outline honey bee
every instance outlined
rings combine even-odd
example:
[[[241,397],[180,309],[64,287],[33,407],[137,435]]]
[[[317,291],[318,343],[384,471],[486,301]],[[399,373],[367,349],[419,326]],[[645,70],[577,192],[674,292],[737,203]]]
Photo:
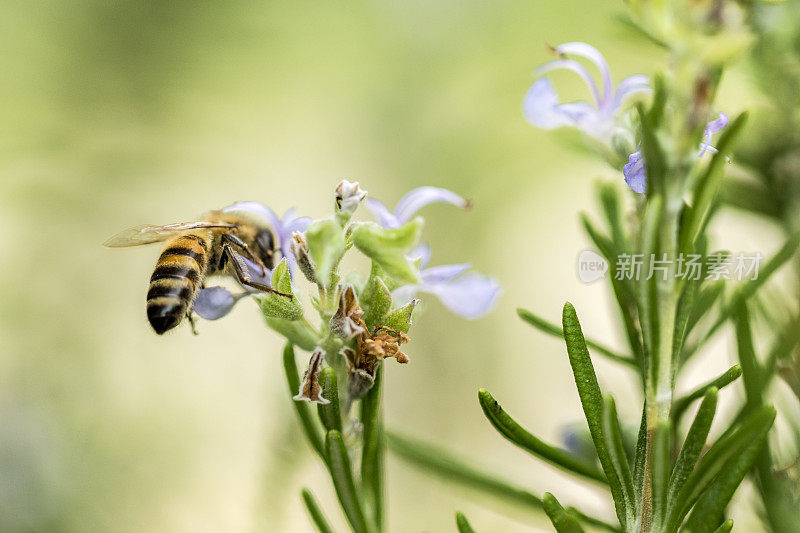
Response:
[[[293,296],[274,291],[268,284],[266,274],[272,269],[275,255],[275,241],[272,230],[266,225],[237,214],[219,211],[210,211],[200,221],[162,225],[141,225],[126,230],[108,239],[103,246],[114,248],[135,246],[167,241],[152,273],[146,299],[147,318],[155,332],[160,335],[180,324],[184,318],[188,319],[195,332],[191,305],[199,289],[204,288],[207,277],[218,275],[231,276],[244,286],[267,292],[273,292],[289,298]]]

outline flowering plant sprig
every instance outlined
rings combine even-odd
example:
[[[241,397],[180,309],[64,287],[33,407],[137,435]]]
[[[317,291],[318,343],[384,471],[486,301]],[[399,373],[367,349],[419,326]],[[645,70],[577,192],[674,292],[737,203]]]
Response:
[[[465,208],[470,204],[451,191],[430,187],[417,188],[402,199],[392,214],[378,201],[368,198],[368,205],[378,218],[378,223],[354,220],[354,216],[368,194],[359,184],[344,180],[335,188],[332,217],[320,219],[298,218],[293,209],[280,218],[269,208],[256,202],[241,202],[228,207],[226,211],[241,211],[266,220],[274,229],[281,258],[272,271],[262,275],[250,264],[251,275],[279,292],[253,294],[269,327],[288,340],[283,361],[295,408],[308,441],[327,466],[344,513],[353,531],[373,533],[383,530],[383,435],[380,404],[382,367],[388,358],[404,365],[410,361],[404,350],[410,340],[409,331],[417,314],[418,293],[433,293],[454,313],[474,319],[490,311],[501,291],[496,280],[468,271],[470,264],[427,268],[419,257],[420,250],[429,255],[429,247],[418,247],[424,222],[417,214],[422,207],[435,202],[446,202]],[[194,308],[204,318],[220,318],[249,292],[235,296],[222,287],[208,287],[199,294]],[[356,251],[372,263],[368,275],[342,271],[343,258]],[[318,528],[328,530],[313,494],[306,490],[302,498]],[[300,375],[297,369],[294,347],[310,353],[305,371]],[[311,415],[310,405],[316,403],[319,422]],[[351,463],[355,457],[360,459],[360,476]],[[302,296],[307,281],[311,289],[307,301]]]
[[[793,312],[780,331],[770,355],[764,362],[757,357],[748,305],[775,273],[794,256],[800,242],[800,234],[795,234],[762,266],[760,275],[727,291],[724,281],[678,279],[675,271],[680,253],[707,255],[712,238],[707,229],[720,203],[721,183],[733,142],[745,125],[746,113],[730,121],[725,113],[710,121],[721,73],[734,60],[748,40],[739,6],[731,2],[662,2],[630,0],[640,34],[649,36],[670,52],[670,69],[654,78],[649,105],[636,104],[629,132],[640,148],[626,152],[627,165],[619,167],[629,186],[638,192],[634,210],[627,212],[617,184],[602,184],[598,190],[604,229],[584,214],[583,223],[589,237],[609,265],[632,253],[643,257],[642,271],[651,275],[609,278],[628,343],[622,353],[584,335],[574,306],[565,303],[559,325],[521,308],[518,315],[538,330],[563,338],[585,420],[582,429],[572,431],[565,447],[546,442],[522,427],[485,389],[478,390],[478,401],[489,423],[508,441],[560,470],[606,490],[616,515],[616,525],[564,506],[550,492],[539,496],[452,457],[448,452],[405,436],[390,435],[390,448],[401,457],[443,477],[545,512],[558,532],[580,532],[587,528],[630,533],[727,532],[734,526],[726,511],[738,487],[750,472],[772,502],[766,503],[769,525],[776,531],[791,531],[797,520],[786,515],[797,496],[780,494],[780,486],[800,495],[800,483],[788,484],[770,471],[770,447],[766,444],[777,413],[764,394],[779,360],[789,386],[800,391],[797,316]],[[581,43],[570,43],[554,49],[563,57],[539,69],[539,75],[561,67],[577,73],[587,82],[595,103],[560,103],[548,78],[537,80],[525,98],[525,116],[532,124],[548,129],[563,126],[577,127],[588,137],[609,146],[623,116],[604,60],[595,49]],[[676,396],[676,382],[683,378],[682,370],[729,321],[735,323],[739,364],[689,389],[690,393]],[[643,397],[641,409],[626,425],[621,420],[613,397],[600,384],[592,355],[606,358],[633,371]],[[719,396],[735,394],[725,388],[742,376],[747,398],[737,417],[723,425],[719,434],[712,432]],[[587,58],[601,70],[603,91],[569,55]],[[463,514],[455,514],[459,531],[473,531]],[[700,404],[688,428],[683,422],[693,404]],[[640,429],[632,434],[623,428],[635,425]],[[713,147],[710,137],[722,133]]]

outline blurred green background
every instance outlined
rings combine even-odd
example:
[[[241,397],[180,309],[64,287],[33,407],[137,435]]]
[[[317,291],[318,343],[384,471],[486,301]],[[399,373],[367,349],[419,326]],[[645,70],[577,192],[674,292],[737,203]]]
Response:
[[[329,481],[298,432],[282,377],[279,338],[264,327],[254,304],[247,301],[221,322],[201,322],[197,338],[186,327],[157,338],[145,320],[144,296],[157,249],[108,250],[99,246],[108,236],[134,224],[178,222],[238,200],[259,200],[282,212],[292,206],[315,218],[329,214],[332,190],[341,178],[357,179],[374,196],[391,205],[412,187],[427,184],[451,188],[476,203],[468,214],[443,205],[427,208],[425,238],[433,244],[435,264],[469,261],[500,280],[506,291],[493,315],[476,322],[461,321],[432,300],[412,331],[409,366],[387,366],[386,417],[388,426],[442,444],[536,492],[557,488],[561,500],[611,518],[604,496],[584,488],[504,442],[482,418],[475,389],[487,386],[524,425],[553,442],[581,414],[562,344],[531,330],[517,319],[514,308],[522,305],[558,321],[563,300],[574,302],[588,333],[621,347],[605,286],[580,284],[573,271],[576,254],[586,246],[575,212],[593,209],[591,180],[622,177],[525,123],[519,110],[535,66],[549,59],[545,45],[582,39],[604,51],[617,81],[632,73],[649,73],[665,59],[657,51],[623,33],[613,14],[623,6],[617,1],[408,1],[342,2],[4,2],[0,24],[3,76],[0,93],[0,221],[3,225],[0,354],[0,531],[150,531],[191,532],[312,531],[297,492],[310,485],[331,517],[342,526]],[[548,530],[537,516],[482,504],[390,457],[388,475],[391,531],[453,531],[453,511],[461,508],[482,531]],[[750,104],[746,73],[732,74],[721,92],[730,115]],[[637,420],[638,392],[632,384],[617,395],[622,414]],[[556,77],[560,92],[585,98],[580,82],[566,75]],[[631,376],[600,361],[601,381],[618,383]],[[704,363],[703,376],[728,362]]]

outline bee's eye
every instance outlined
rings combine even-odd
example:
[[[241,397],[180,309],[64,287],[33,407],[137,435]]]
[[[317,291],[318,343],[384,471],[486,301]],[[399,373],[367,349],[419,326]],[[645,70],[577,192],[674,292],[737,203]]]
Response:
[[[258,254],[266,266],[272,268],[275,245],[273,234],[270,230],[260,230],[256,236],[256,243],[258,247]]]

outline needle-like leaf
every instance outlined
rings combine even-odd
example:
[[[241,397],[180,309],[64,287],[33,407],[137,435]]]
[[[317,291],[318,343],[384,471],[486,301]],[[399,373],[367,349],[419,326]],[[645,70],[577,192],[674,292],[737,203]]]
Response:
[[[775,410],[770,407],[763,411],[765,423],[761,426],[760,431],[752,435],[751,439],[737,455],[733,456],[729,464],[704,492],[694,507],[685,525],[687,530],[696,533],[712,533],[719,525],[719,519],[728,504],[747,473],[752,467],[766,439],[767,432],[770,428],[775,417]]]
[[[725,387],[737,379],[742,375],[742,370],[740,364],[735,364],[724,373],[718,377],[698,387],[690,393],[674,401],[672,411],[672,415],[676,424],[681,418],[686,410],[693,402],[702,397],[712,388],[721,389]]]
[[[542,499],[532,493],[494,475],[476,468],[467,460],[458,458],[445,450],[409,437],[387,431],[387,441],[389,448],[394,454],[427,473],[438,476],[444,481],[471,488],[496,500],[516,505],[522,508],[541,512],[543,508]],[[583,523],[594,528],[612,532],[620,532],[619,527],[612,525],[597,518],[589,516],[573,508],[567,509]]]
[[[545,443],[527,431],[518,424],[485,389],[479,389],[478,394],[479,402],[486,417],[499,433],[507,439],[522,449],[562,469],[599,483],[606,484],[606,479],[602,471],[594,465],[578,459],[565,450]]]
[[[462,512],[458,511],[455,513],[456,519],[456,523],[459,533],[475,533],[474,529],[473,529],[465,516]]]
[[[564,336],[567,347],[570,363],[584,413],[599,458],[610,487],[615,505],[617,517],[624,530],[633,515],[633,509],[628,507],[622,482],[615,469],[607,448],[602,425],[603,398],[574,307],[570,303],[566,303],[563,310],[563,322]]]
[[[672,472],[669,485],[667,508],[671,508],[679,492],[683,487],[686,480],[695,467],[705,444],[716,410],[718,391],[716,387],[710,387],[706,392],[697,414],[688,432]]]
[[[361,504],[356,489],[347,449],[343,441],[341,433],[335,429],[327,432],[325,443],[329,469],[336,492],[344,512],[355,533],[365,533],[369,532]]]
[[[301,493],[302,499],[312,521],[316,527],[319,533],[334,533],[333,529],[329,524],[317,502],[312,492],[308,489],[304,488]]]
[[[707,509],[719,504],[721,496],[733,491],[731,486],[737,477],[733,474],[727,475],[731,471],[739,472],[741,468],[739,458],[748,454],[751,447],[756,447],[756,452],[761,448],[763,441],[775,418],[775,408],[766,406],[749,414],[736,430],[728,432],[718,439],[703,457],[686,480],[683,487],[676,496],[674,505],[669,511],[667,526],[668,531],[675,531],[691,508],[704,494],[711,484],[716,482],[718,476],[723,480],[720,485],[715,485],[715,499],[704,504]]]
[[[541,331],[563,339],[563,329],[559,326],[527,310],[519,308],[517,311],[519,317],[526,322]],[[631,367],[638,370],[638,364],[633,358],[620,354],[600,343],[586,338],[586,343],[588,347],[598,353],[614,361]]]
[[[580,525],[577,519],[564,509],[555,497],[550,492],[544,493],[543,502],[544,510],[558,533],[583,533],[583,529]]]

